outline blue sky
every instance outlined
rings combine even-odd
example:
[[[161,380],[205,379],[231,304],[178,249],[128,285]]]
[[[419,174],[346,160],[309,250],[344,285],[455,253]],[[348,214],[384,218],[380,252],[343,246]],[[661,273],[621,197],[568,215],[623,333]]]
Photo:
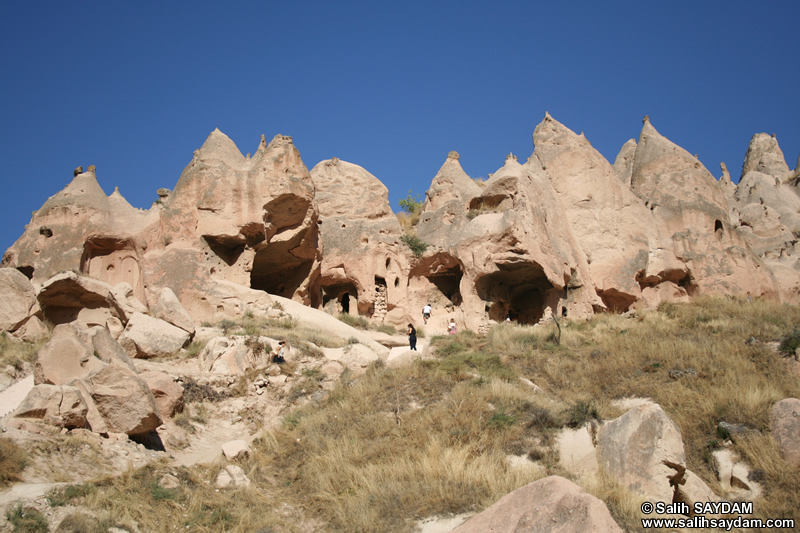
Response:
[[[757,132],[775,133],[792,169],[800,151],[800,40],[800,2],[702,1],[638,2],[338,2],[79,1],[0,2],[0,179],[4,182],[0,218],[0,251],[9,247],[22,233],[33,212],[71,180],[74,167],[97,164],[99,183],[110,194],[116,186],[135,207],[149,207],[160,187],[173,188],[186,164],[215,127],[227,134],[245,154],[256,150],[261,135],[291,134],[308,168],[333,156],[363,166],[388,186],[393,209],[409,190],[422,194],[451,149],[459,151],[465,172],[480,178],[502,166],[506,154],[513,151],[523,162],[533,150],[531,134],[546,112],[576,132],[584,131],[591,144],[612,162],[625,140],[638,137],[643,115],[664,135],[698,157],[717,178],[722,160],[737,180],[750,137]]]

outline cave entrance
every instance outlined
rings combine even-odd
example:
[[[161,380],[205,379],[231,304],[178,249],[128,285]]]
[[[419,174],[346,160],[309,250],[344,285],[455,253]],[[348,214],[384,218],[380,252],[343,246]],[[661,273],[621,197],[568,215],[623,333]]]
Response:
[[[520,324],[536,324],[544,315],[545,308],[556,303],[562,291],[556,288],[547,278],[541,266],[536,263],[516,263],[512,264],[498,265],[499,271],[483,276],[476,281],[476,290],[478,294],[487,304],[487,311],[490,319],[500,322],[509,317]]]
[[[291,299],[295,293],[309,276],[314,265],[314,260],[298,258],[291,254],[285,243],[278,242],[267,246],[256,252],[253,262],[250,280],[250,288]]]
[[[358,291],[354,283],[350,281],[345,282],[331,283],[322,287],[322,303],[323,307],[335,313],[345,313],[350,314],[352,310],[358,315]]]
[[[436,287],[452,304],[457,306],[461,304],[462,300],[460,289],[460,283],[463,276],[463,273],[459,265],[455,266],[437,273],[429,275],[429,279]]]

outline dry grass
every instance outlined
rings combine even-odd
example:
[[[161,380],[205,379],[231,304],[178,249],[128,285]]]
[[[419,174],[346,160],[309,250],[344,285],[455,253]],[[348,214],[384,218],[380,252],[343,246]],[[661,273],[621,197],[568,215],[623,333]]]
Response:
[[[20,476],[27,463],[27,457],[23,449],[18,446],[14,441],[0,436],[0,488],[4,487],[13,482],[20,480]]]
[[[0,365],[4,367],[8,365],[14,367],[17,371],[22,370],[24,363],[32,363],[35,359],[37,351],[45,342],[35,343],[24,342],[13,337],[4,332],[0,334]]]
[[[800,477],[780,457],[769,433],[768,410],[779,398],[800,397],[798,379],[786,373],[784,360],[767,342],[776,343],[800,324],[800,309],[766,303],[707,298],[688,305],[668,305],[634,320],[611,314],[564,325],[560,344],[555,344],[556,327],[527,327],[511,324],[497,325],[484,339],[470,332],[432,339],[438,357],[396,370],[375,364],[360,378],[346,377],[320,405],[306,405],[287,413],[282,425],[255,443],[253,456],[241,464],[254,484],[248,490],[215,492],[212,481],[219,467],[176,469],[183,486],[170,495],[153,489],[165,467],[154,467],[102,482],[81,503],[98,515],[137,523],[142,530],[252,531],[280,524],[292,531],[311,530],[309,522],[320,531],[412,531],[416,520],[432,515],[480,511],[510,491],[547,474],[565,475],[558,466],[553,438],[561,427],[595,417],[609,420],[621,414],[611,400],[634,396],[648,397],[659,403],[681,429],[689,468],[717,488],[709,452],[721,442],[716,430],[719,422],[743,423],[760,432],[731,445],[762,477],[765,494],[755,505],[756,516],[800,518]],[[628,531],[639,530],[638,498],[612,480],[603,479],[585,488],[605,501],[619,524]],[[512,468],[506,457],[525,454],[538,461],[541,467]],[[518,378],[527,378],[546,392],[535,393]],[[752,336],[762,342],[746,344]]]

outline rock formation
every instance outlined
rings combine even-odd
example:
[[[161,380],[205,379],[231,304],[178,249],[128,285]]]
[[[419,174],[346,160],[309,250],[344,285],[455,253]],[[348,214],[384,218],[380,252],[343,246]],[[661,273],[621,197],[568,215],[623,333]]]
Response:
[[[789,169],[775,137],[760,133],[751,140],[738,187],[723,167],[723,178],[718,183],[698,159],[660,135],[646,117],[638,141],[627,141],[612,166],[588,141],[547,115],[534,131],[532,156],[522,165],[513,154],[485,183],[474,181],[462,170],[457,153],[451,152],[429,186],[418,225],[410,231],[422,246],[414,252],[390,207],[386,187],[363,167],[334,158],[320,162],[309,172],[290,136],[277,135],[268,144],[263,136],[254,156],[245,156],[219,129],[212,132],[185,168],[173,190],[161,188],[150,210],[134,209],[117,190],[107,197],[98,183],[94,166],[76,169],[72,183],[43,203],[18,241],[4,254],[3,265],[28,277],[34,290],[8,308],[2,330],[23,332],[22,324],[44,318],[56,325],[77,320],[105,327],[119,338],[134,313],[161,318],[191,335],[197,323],[231,318],[249,310],[267,312],[275,295],[335,314],[344,312],[399,326],[418,319],[419,310],[428,303],[434,307],[430,327],[441,331],[452,317],[463,327],[479,330],[506,318],[530,324],[555,316],[586,317],[599,310],[620,311],[711,293],[760,296],[788,302],[800,302],[800,264],[796,257],[800,222],[797,172]],[[2,286],[22,286],[20,276]]]

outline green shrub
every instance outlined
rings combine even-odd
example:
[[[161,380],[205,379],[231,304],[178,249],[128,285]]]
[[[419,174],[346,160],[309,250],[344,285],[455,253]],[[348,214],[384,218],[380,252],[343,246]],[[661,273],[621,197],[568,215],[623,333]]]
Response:
[[[14,532],[37,533],[41,532],[45,533],[49,531],[48,523],[44,516],[37,510],[31,507],[22,508],[22,504],[17,504],[17,506],[7,511],[6,512],[6,518],[14,527]]]
[[[780,341],[779,350],[782,353],[786,355],[794,355],[797,348],[800,347],[800,330],[795,326],[794,330],[790,333],[783,336]]]
[[[76,484],[74,485],[69,485],[53,488],[47,494],[46,499],[51,507],[65,506],[73,500],[86,496],[94,492],[95,488],[93,485],[87,484]]]
[[[565,410],[564,414],[567,426],[574,428],[578,428],[590,420],[594,419],[601,420],[601,418],[593,401],[589,400],[590,401],[579,401],[572,405],[572,406]]]
[[[348,313],[340,313],[337,317],[339,320],[352,327],[365,330],[369,328],[369,321],[365,318],[361,316],[357,315],[353,315]]]
[[[415,257],[421,257],[427,249],[428,244],[421,240],[418,236],[411,234],[404,234],[400,240],[409,247]]]

